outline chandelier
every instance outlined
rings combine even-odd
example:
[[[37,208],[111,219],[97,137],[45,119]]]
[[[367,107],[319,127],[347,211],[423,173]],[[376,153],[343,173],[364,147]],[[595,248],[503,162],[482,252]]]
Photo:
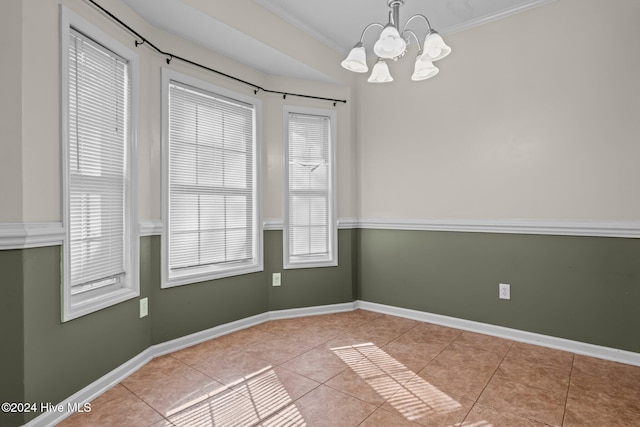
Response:
[[[451,49],[437,32],[433,30],[429,21],[424,15],[418,14],[414,15],[408,19],[400,32],[400,8],[406,0],[388,0],[388,6],[392,9],[389,13],[389,21],[386,26],[379,23],[373,23],[366,26],[363,31],[360,40],[352,49],[347,57],[341,64],[347,70],[359,73],[366,73],[368,69],[363,41],[365,34],[370,28],[377,27],[383,28],[381,33],[373,48],[374,52],[378,57],[368,81],[372,83],[384,83],[393,81],[386,60],[396,61],[405,55],[412,36],[418,44],[418,53],[416,58],[412,80],[417,81],[428,79],[436,75],[440,71],[432,62],[442,59],[450,53]],[[426,23],[428,28],[422,47],[418,37],[415,32],[407,28],[412,21],[419,18],[423,19]]]

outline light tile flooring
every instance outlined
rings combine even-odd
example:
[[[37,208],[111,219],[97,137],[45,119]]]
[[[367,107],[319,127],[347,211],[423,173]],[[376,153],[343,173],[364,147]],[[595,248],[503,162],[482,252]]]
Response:
[[[91,413],[71,415],[60,426],[153,426],[158,427],[271,426],[445,426],[468,427],[508,426],[640,426],[640,368],[373,312],[357,310],[352,312],[273,321],[240,331],[155,359],[93,401]]]

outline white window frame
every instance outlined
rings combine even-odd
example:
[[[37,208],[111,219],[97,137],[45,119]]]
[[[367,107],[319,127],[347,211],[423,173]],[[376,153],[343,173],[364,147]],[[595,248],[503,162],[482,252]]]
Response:
[[[161,288],[167,288],[263,271],[263,242],[261,206],[261,159],[262,105],[260,100],[163,67],[162,72],[162,87],[161,91],[162,103],[162,207],[163,223],[162,227],[161,282]],[[179,272],[171,271],[169,264],[170,234],[171,221],[170,214],[169,185],[170,175],[169,160],[169,87],[171,82],[189,86],[195,89],[254,106],[253,183],[253,198],[254,202],[253,217],[253,255],[251,260],[244,263],[220,266],[212,265],[205,267],[200,267]]]
[[[336,152],[337,130],[337,115],[335,110],[324,109],[285,105],[283,109],[283,164],[284,186],[284,216],[283,239],[283,269],[290,269],[324,267],[338,266],[337,227],[336,180]],[[329,250],[327,255],[319,256],[292,256],[289,247],[289,230],[290,226],[289,197],[289,118],[289,114],[311,115],[328,117],[330,122],[328,154],[329,160],[328,205],[328,242]]]
[[[65,233],[63,247],[62,314],[62,321],[65,322],[139,296],[140,292],[139,267],[139,245],[137,195],[137,141],[139,117],[139,59],[136,53],[68,8],[60,5],[60,40],[61,72],[61,143],[62,165],[62,211]],[[69,39],[72,29],[79,32],[110,51],[128,61],[128,75],[130,87],[130,97],[125,179],[125,274],[122,284],[116,288],[107,287],[72,296],[70,278],[70,258],[69,165],[68,157],[69,125],[69,81],[68,77],[69,61],[68,55]]]

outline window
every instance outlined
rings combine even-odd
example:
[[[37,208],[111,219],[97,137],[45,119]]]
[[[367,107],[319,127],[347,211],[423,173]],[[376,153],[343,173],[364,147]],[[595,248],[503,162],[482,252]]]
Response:
[[[163,212],[164,216],[163,247],[163,288],[253,272],[262,270],[262,239],[259,230],[260,219],[258,193],[258,157],[257,120],[259,116],[259,101],[165,69],[163,73]]]
[[[334,196],[335,180],[334,172],[335,112],[331,111],[296,107],[285,107],[284,115],[285,125],[285,187],[284,250],[284,268],[297,268],[331,266],[337,266],[337,234]]]
[[[61,7],[62,113],[63,199],[65,229],[64,254],[63,321],[70,320],[139,295],[137,213],[134,207],[136,185],[133,164],[136,157],[134,107],[137,96],[137,58],[133,52],[88,23],[68,9]]]

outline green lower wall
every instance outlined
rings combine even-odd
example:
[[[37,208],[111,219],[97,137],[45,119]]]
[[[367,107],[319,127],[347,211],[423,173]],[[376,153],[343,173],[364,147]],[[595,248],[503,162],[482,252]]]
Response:
[[[150,247],[152,287],[149,302],[149,311],[152,322],[152,340],[154,345],[240,319],[268,311],[265,272],[249,274],[205,282],[191,284],[164,289],[160,289],[161,240],[159,236],[149,237]]]
[[[150,314],[141,320],[138,315],[138,300],[134,299],[65,323],[60,322],[60,247],[0,251],[3,297],[0,301],[0,329],[3,339],[0,355],[0,398],[4,401],[60,402],[153,345],[267,311],[350,302],[356,299],[439,314],[636,352],[640,352],[637,328],[640,321],[640,239],[382,230],[339,230],[339,267],[282,270],[282,231],[264,232],[264,272],[160,290],[160,236],[141,238],[141,297],[149,297]],[[499,282],[511,283],[512,300],[502,301],[496,297]],[[15,426],[34,417],[0,415],[0,425]],[[282,272],[282,287],[271,287],[272,272]]]
[[[381,230],[360,230],[358,253],[359,273],[359,300],[423,311],[636,352],[640,352],[638,329],[640,322],[640,239],[444,232]],[[511,283],[511,300],[498,300],[498,283]]]
[[[333,267],[294,269],[283,270],[283,240],[281,231],[270,231],[266,233],[267,237],[265,241],[265,271],[268,275],[267,280],[270,284],[272,272],[282,272],[282,287],[276,287],[268,286],[268,292],[269,310],[278,310],[352,302],[357,299],[354,276],[355,271],[353,264],[356,257],[355,251],[357,247],[356,237],[358,233],[354,230],[340,230],[338,234],[338,267]]]
[[[220,325],[269,311],[350,302],[355,300],[352,262],[356,246],[354,238],[355,232],[351,230],[339,230],[339,266],[326,268],[283,270],[282,230],[264,231],[264,271],[245,275],[160,290],[160,266],[161,242],[159,237],[150,237],[150,252],[152,269],[149,273],[151,278],[150,315],[152,319],[152,329],[153,345]],[[275,272],[282,272],[282,287],[271,287],[271,275]]]
[[[7,402],[22,402],[24,397],[24,357],[23,334],[24,329],[23,290],[23,274],[22,257],[24,251],[16,250],[0,251],[0,289],[2,293],[0,300],[0,403]],[[23,414],[0,412],[0,426],[11,425],[21,425],[24,420]]]
[[[61,246],[23,250],[24,272],[24,380],[25,386],[23,402],[49,402],[56,404],[137,355],[151,345],[149,318],[138,319],[138,300],[130,300],[62,324],[61,319]],[[146,296],[149,292],[149,281],[141,274],[141,295]],[[148,244],[143,238],[141,250],[143,265]],[[33,418],[33,413],[25,418]]]
[[[65,323],[61,323],[61,246],[18,250],[0,251],[3,296],[0,300],[0,329],[3,339],[0,355],[0,396],[3,402],[49,402],[57,404],[153,345],[268,311],[338,303],[351,302],[355,299],[353,262],[355,246],[354,230],[339,231],[339,267],[282,271],[282,231],[268,231],[264,233],[264,272],[257,273],[160,290],[160,236],[141,238],[140,263],[141,298],[149,297],[149,316],[139,319],[139,299],[133,299]],[[0,426],[17,426],[39,414],[17,415],[0,414]],[[282,286],[276,289],[270,286],[272,272],[282,272]]]

